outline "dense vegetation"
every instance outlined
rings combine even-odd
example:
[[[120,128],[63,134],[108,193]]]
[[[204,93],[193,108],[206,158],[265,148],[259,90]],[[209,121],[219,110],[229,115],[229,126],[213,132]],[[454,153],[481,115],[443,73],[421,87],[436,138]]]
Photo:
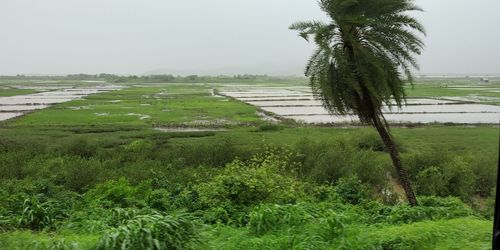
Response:
[[[327,249],[332,246],[364,249],[369,246],[377,247],[390,246],[398,248],[454,243],[454,237],[466,237],[463,241],[476,246],[487,246],[490,223],[482,218],[490,218],[490,204],[482,208],[474,197],[488,197],[494,182],[490,173],[494,167],[493,157],[460,156],[445,149],[408,150],[404,156],[416,183],[422,206],[414,208],[402,204],[385,173],[391,169],[389,160],[380,150],[381,146],[375,135],[368,132],[361,136],[356,131],[342,132],[338,139],[327,141],[301,139],[291,146],[277,147],[258,143],[250,147],[238,144],[230,133],[216,137],[201,133],[185,134],[179,139],[173,134],[110,133],[105,136],[91,136],[73,135],[66,138],[40,141],[20,136],[23,140],[2,139],[2,155],[1,223],[3,232],[18,232],[4,234],[0,240],[6,246],[50,248],[62,244],[70,247],[76,244],[82,248],[118,248],[123,244],[138,250],[149,244],[158,244],[166,249],[203,248],[208,247],[233,249],[241,246],[259,248],[300,248]],[[249,140],[261,137],[253,134],[282,133],[240,131]],[[452,230],[463,230],[467,232],[477,230],[477,234],[460,236]],[[432,198],[424,195],[447,197],[451,195],[462,198],[468,205],[457,198]],[[356,237],[365,235],[372,240],[359,242]]]
[[[403,162],[407,167],[421,206],[413,208],[405,204],[400,186],[396,184],[390,160],[379,138],[371,128],[326,128],[296,124],[271,124],[260,120],[253,107],[225,98],[210,96],[210,85],[166,84],[158,87],[132,88],[90,96],[85,99],[62,104],[2,123],[0,129],[0,249],[188,249],[457,249],[487,249],[489,245],[492,205],[491,195],[495,182],[494,175],[498,148],[496,128],[487,126],[472,127],[431,125],[392,129],[401,149]],[[208,130],[191,132],[159,131],[155,127],[167,128],[194,127]],[[127,114],[132,112],[151,116],[145,119]],[[106,111],[109,116],[97,116]]]

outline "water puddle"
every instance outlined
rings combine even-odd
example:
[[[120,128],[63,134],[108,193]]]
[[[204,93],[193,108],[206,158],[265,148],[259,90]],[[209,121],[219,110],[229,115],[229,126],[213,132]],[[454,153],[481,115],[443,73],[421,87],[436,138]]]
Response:
[[[140,120],[143,120],[151,118],[151,116],[149,115],[142,114],[132,113],[128,113],[127,116],[138,116]]]
[[[2,105],[4,106],[0,106],[0,112],[23,111],[29,111],[41,109],[48,107],[48,105]]]
[[[172,127],[168,128],[156,128],[154,129],[159,131],[166,132],[212,132],[223,131],[227,131],[227,129],[209,128],[203,128],[185,127]]]
[[[85,110],[90,109],[90,106],[70,106],[72,107],[68,107],[68,109],[75,110]]]

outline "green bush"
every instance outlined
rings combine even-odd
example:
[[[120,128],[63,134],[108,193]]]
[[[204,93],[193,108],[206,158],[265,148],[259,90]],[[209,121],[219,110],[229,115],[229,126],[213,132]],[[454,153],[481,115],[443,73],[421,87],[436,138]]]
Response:
[[[444,173],[447,180],[447,185],[448,193],[445,195],[451,195],[459,197],[464,200],[469,201],[474,191],[474,186],[476,177],[474,173],[468,164],[461,158],[458,157],[444,165]]]
[[[140,140],[135,140],[124,146],[125,151],[132,153],[134,153],[147,154],[152,152],[154,147],[154,144],[150,141],[142,139],[138,139]]]
[[[193,248],[198,241],[198,234],[196,230],[196,224],[190,216],[184,214],[172,215],[162,215],[157,213],[148,215],[139,215],[127,221],[121,226],[106,231],[98,242],[97,249],[107,250],[118,249],[116,250],[127,249],[151,249],[162,250],[189,249]]]
[[[128,207],[145,207],[147,199],[151,191],[150,183],[145,182],[138,186],[134,187],[124,178],[120,178],[119,180],[112,180],[99,185],[85,193],[85,200],[90,204],[100,207],[108,208],[119,207],[125,208]]]
[[[271,132],[283,130],[283,126],[275,124],[265,123],[267,124],[260,125],[257,129],[256,131],[261,132]]]
[[[446,198],[432,197],[419,197],[420,206],[412,207],[405,205],[399,205],[391,207],[383,214],[378,218],[382,218],[387,222],[392,224],[405,223],[412,223],[420,221],[429,220],[447,219],[470,216],[474,214],[472,209],[457,198],[451,197]]]
[[[447,187],[448,191],[447,195],[451,195],[459,197],[463,200],[470,201],[472,195],[474,191],[474,186],[476,177],[474,173],[468,164],[458,157],[444,165],[445,170],[444,171],[447,178]]]
[[[300,176],[311,179],[316,182],[321,183],[331,183],[336,182],[339,178],[353,175],[357,175],[361,180],[374,186],[383,186],[386,181],[386,173],[392,169],[390,164],[386,155],[368,150],[360,150],[351,142],[341,140],[333,142],[315,142],[305,139],[297,143],[296,148],[298,155],[296,161],[299,162],[298,169]]]
[[[475,184],[475,189],[474,191],[483,197],[489,197],[492,188],[496,188],[496,170],[498,166],[497,159],[492,157],[485,157],[482,155],[475,155],[468,158],[469,165],[470,165],[476,177]]]
[[[184,144],[167,147],[163,155],[158,157],[167,160],[165,161],[176,163],[175,165],[195,167],[198,166],[222,167],[226,164],[234,160],[235,158],[240,157],[247,158],[249,152],[239,149],[233,139],[224,137],[222,138],[218,138],[213,141],[207,142],[190,144],[188,145]]]
[[[365,184],[363,184],[359,178],[355,175],[350,177],[344,177],[339,179],[335,186],[335,191],[343,201],[352,204],[358,204],[363,201],[367,199],[371,196],[369,187]]]
[[[440,168],[446,163],[451,161],[453,157],[449,152],[441,148],[428,148],[424,149],[421,149],[417,151],[413,151],[410,153],[402,154],[403,165],[407,168],[412,179],[415,179],[418,174],[422,171],[430,167],[436,167]]]
[[[168,190],[164,189],[156,189],[158,190],[153,190],[150,194],[148,198],[148,204],[150,208],[156,209],[160,211],[167,211],[171,209],[172,207],[172,199],[171,194]]]
[[[447,152],[438,151],[438,153],[429,153],[425,152],[420,154],[415,154],[405,159],[408,164],[409,170],[413,173],[418,193],[422,195],[435,195],[444,197],[452,195],[458,197],[469,202],[477,186],[476,175],[470,164],[464,157],[452,156]],[[442,152],[441,156],[435,155]],[[487,184],[483,189],[492,184]],[[430,159],[422,159],[428,157]]]
[[[265,205],[261,205],[253,209],[249,217],[249,226],[250,232],[257,235],[261,235],[265,234],[270,231],[278,229],[284,226],[290,227],[297,226],[301,225],[313,219],[313,216],[311,215],[311,211],[307,211],[305,206],[297,205],[287,205],[267,204]]]
[[[355,136],[353,138],[357,147],[364,150],[380,151],[381,152],[386,150],[384,144],[382,140],[378,134],[374,132],[364,132],[364,131],[359,133]]]
[[[37,197],[31,197],[31,199],[26,199],[23,203],[23,209],[21,213],[18,218],[18,223],[19,227],[34,230],[44,230],[42,229],[55,230],[57,221],[67,216],[67,211],[63,208],[59,207],[61,204],[55,201],[51,200],[44,202],[40,202]]]
[[[337,238],[343,234],[345,230],[346,226],[346,224],[344,221],[344,217],[334,212],[330,212],[327,216],[320,219],[319,223],[320,225],[325,224],[327,225],[322,227],[324,228],[323,229],[320,234],[325,241],[331,241]]]
[[[430,167],[417,174],[416,180],[417,186],[416,190],[419,195],[425,195],[429,196],[442,195],[446,193],[446,182],[444,174],[436,167]]]
[[[142,209],[132,208],[113,208],[111,209],[95,207],[87,207],[86,209],[74,211],[73,212],[64,225],[62,225],[61,230],[64,231],[76,232],[88,234],[97,234],[109,229],[121,226],[129,220],[137,216],[155,214],[159,212],[157,211],[146,208]]]
[[[236,160],[226,166],[222,173],[206,183],[202,183],[195,186],[201,202],[207,207],[248,206],[254,205],[266,202],[283,203],[296,202],[299,198],[304,196],[303,185],[292,177],[284,174],[286,169],[294,168],[290,160],[290,155],[284,154],[277,155],[273,151],[269,151],[264,154],[257,155],[248,162],[244,162]]]
[[[98,144],[94,141],[92,141],[84,137],[73,137],[66,143],[62,145],[61,151],[71,155],[74,155],[79,156],[85,158],[89,158],[97,154],[98,148]]]
[[[19,151],[0,153],[0,163],[1,161],[0,168],[0,180],[5,179],[21,179],[27,177],[28,173],[24,167],[29,159],[33,158],[33,154],[26,150],[19,150]]]
[[[55,228],[60,219],[66,218],[67,213],[80,202],[80,198],[78,194],[65,190],[61,187],[54,184],[47,180],[42,179],[38,180],[24,179],[26,180],[14,180],[2,182],[0,188],[0,216],[2,221],[0,227],[4,229],[7,228],[19,227],[40,230],[44,229],[51,230]]]
[[[77,243],[73,241],[67,241],[64,239],[50,239],[52,240],[44,241],[34,241],[29,245],[29,249],[38,250],[79,250],[81,249]]]

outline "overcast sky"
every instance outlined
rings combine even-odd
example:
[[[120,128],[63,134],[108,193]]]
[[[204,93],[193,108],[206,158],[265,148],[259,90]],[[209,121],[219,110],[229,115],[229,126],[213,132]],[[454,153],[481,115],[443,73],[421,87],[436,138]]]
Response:
[[[322,21],[325,17],[314,0],[0,0],[0,74],[48,74],[93,73],[139,74],[150,73],[199,74],[224,74],[253,73],[279,75],[302,75],[304,65],[311,53],[313,47],[287,28],[294,21],[317,19]],[[421,65],[421,74],[500,74],[500,0],[416,0],[417,4],[424,8],[425,12],[416,14],[428,31],[425,53],[418,58]]]

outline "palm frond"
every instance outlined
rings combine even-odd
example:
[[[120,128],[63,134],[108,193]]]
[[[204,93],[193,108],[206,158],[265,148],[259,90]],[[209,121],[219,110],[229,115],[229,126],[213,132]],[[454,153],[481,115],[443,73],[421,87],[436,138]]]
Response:
[[[302,37],[309,41],[312,36],[317,49],[308,62],[305,73],[309,78],[311,86],[315,95],[332,114],[355,114],[364,122],[371,123],[375,116],[383,118],[382,109],[383,105],[390,106],[394,101],[400,108],[405,102],[404,82],[403,75],[410,84],[413,80],[412,70],[419,68],[414,56],[420,54],[424,46],[423,40],[415,33],[425,34],[425,29],[416,19],[408,15],[408,11],[423,11],[411,0],[319,0],[320,7],[332,20],[327,24],[320,22],[299,22],[292,25],[290,29],[297,30]]]

